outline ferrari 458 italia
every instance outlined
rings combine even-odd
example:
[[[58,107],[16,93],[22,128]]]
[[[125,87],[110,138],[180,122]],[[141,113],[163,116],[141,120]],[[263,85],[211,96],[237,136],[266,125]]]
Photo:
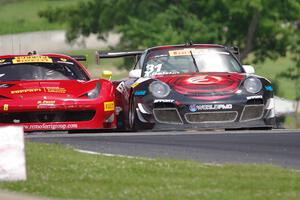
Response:
[[[0,56],[0,126],[14,125],[19,126],[23,126],[25,131],[54,130],[102,129],[103,128],[116,128],[115,107],[115,91],[113,85],[110,81],[103,79],[93,80],[83,66],[78,60],[84,59],[82,56],[74,57],[58,54],[43,54],[37,55],[32,54],[28,55],[8,55]]]

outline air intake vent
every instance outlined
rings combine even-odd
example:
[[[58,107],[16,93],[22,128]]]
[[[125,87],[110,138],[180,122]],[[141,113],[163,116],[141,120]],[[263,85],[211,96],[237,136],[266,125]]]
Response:
[[[243,110],[240,121],[247,121],[256,120],[262,118],[264,109],[264,105],[263,104],[261,105],[246,105]]]
[[[221,123],[232,122],[236,120],[238,113],[235,111],[227,111],[225,112],[207,112],[189,113],[185,114],[186,121],[190,123]]]
[[[176,108],[156,108],[154,109],[153,110],[154,116],[157,122],[158,121],[159,123],[176,124],[181,124],[183,123],[178,111]]]

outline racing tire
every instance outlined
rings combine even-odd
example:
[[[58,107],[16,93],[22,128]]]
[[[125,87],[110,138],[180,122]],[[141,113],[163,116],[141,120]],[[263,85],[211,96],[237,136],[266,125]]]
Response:
[[[133,95],[132,95],[130,103],[130,108],[128,114],[128,118],[129,130],[133,132],[145,130],[153,129],[154,125],[153,123],[146,123],[142,122],[138,119],[137,110],[136,112],[137,107],[137,103],[136,103]]]

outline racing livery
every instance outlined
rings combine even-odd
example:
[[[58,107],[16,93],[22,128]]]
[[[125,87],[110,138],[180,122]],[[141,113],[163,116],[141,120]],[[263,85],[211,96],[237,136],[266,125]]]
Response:
[[[97,58],[111,58],[128,56],[132,56],[136,58],[135,64],[127,79],[114,82],[116,89],[116,98],[118,121],[118,127],[129,130],[150,129],[155,125],[169,125],[166,127],[179,127],[173,125],[178,125],[185,128],[193,127],[198,128],[222,128],[226,129],[245,128],[273,128],[275,120],[273,90],[271,83],[266,79],[260,76],[254,75],[254,67],[247,65],[242,65],[239,60],[239,52],[237,48],[208,44],[186,44],[184,45],[160,46],[147,49],[143,51],[119,52],[103,52],[97,51]]]
[[[85,56],[69,56],[58,54],[42,54],[38,55],[29,53],[28,55],[6,55],[0,56],[0,126],[12,125],[23,126],[25,131],[52,130],[68,130],[89,129],[116,128],[115,105],[115,92],[113,84],[109,81],[104,79],[93,80],[84,67],[79,61],[85,60]]]

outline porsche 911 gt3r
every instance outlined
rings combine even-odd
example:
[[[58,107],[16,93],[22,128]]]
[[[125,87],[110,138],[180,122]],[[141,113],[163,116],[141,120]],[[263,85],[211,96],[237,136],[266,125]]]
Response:
[[[274,125],[274,108],[273,89],[271,83],[266,79],[260,76],[254,75],[254,68],[250,66],[241,64],[238,58],[239,54],[238,49],[219,45],[188,44],[184,45],[163,46],[150,48],[144,51],[118,52],[97,52],[99,58],[111,58],[127,56],[135,56],[137,60],[132,70],[129,74],[129,78],[121,81],[115,82],[116,91],[118,122],[119,128],[123,127],[132,130],[151,128],[156,124],[180,125],[180,127],[213,128],[223,128],[227,129],[240,128],[272,128]]]
[[[57,54],[43,54],[41,55],[10,55],[0,56],[0,126],[13,125],[23,126],[25,131],[52,130],[68,130],[89,129],[116,128],[115,109],[115,91],[113,85],[110,81],[103,79],[93,80],[81,63],[77,61],[85,58],[81,57],[73,57]]]

